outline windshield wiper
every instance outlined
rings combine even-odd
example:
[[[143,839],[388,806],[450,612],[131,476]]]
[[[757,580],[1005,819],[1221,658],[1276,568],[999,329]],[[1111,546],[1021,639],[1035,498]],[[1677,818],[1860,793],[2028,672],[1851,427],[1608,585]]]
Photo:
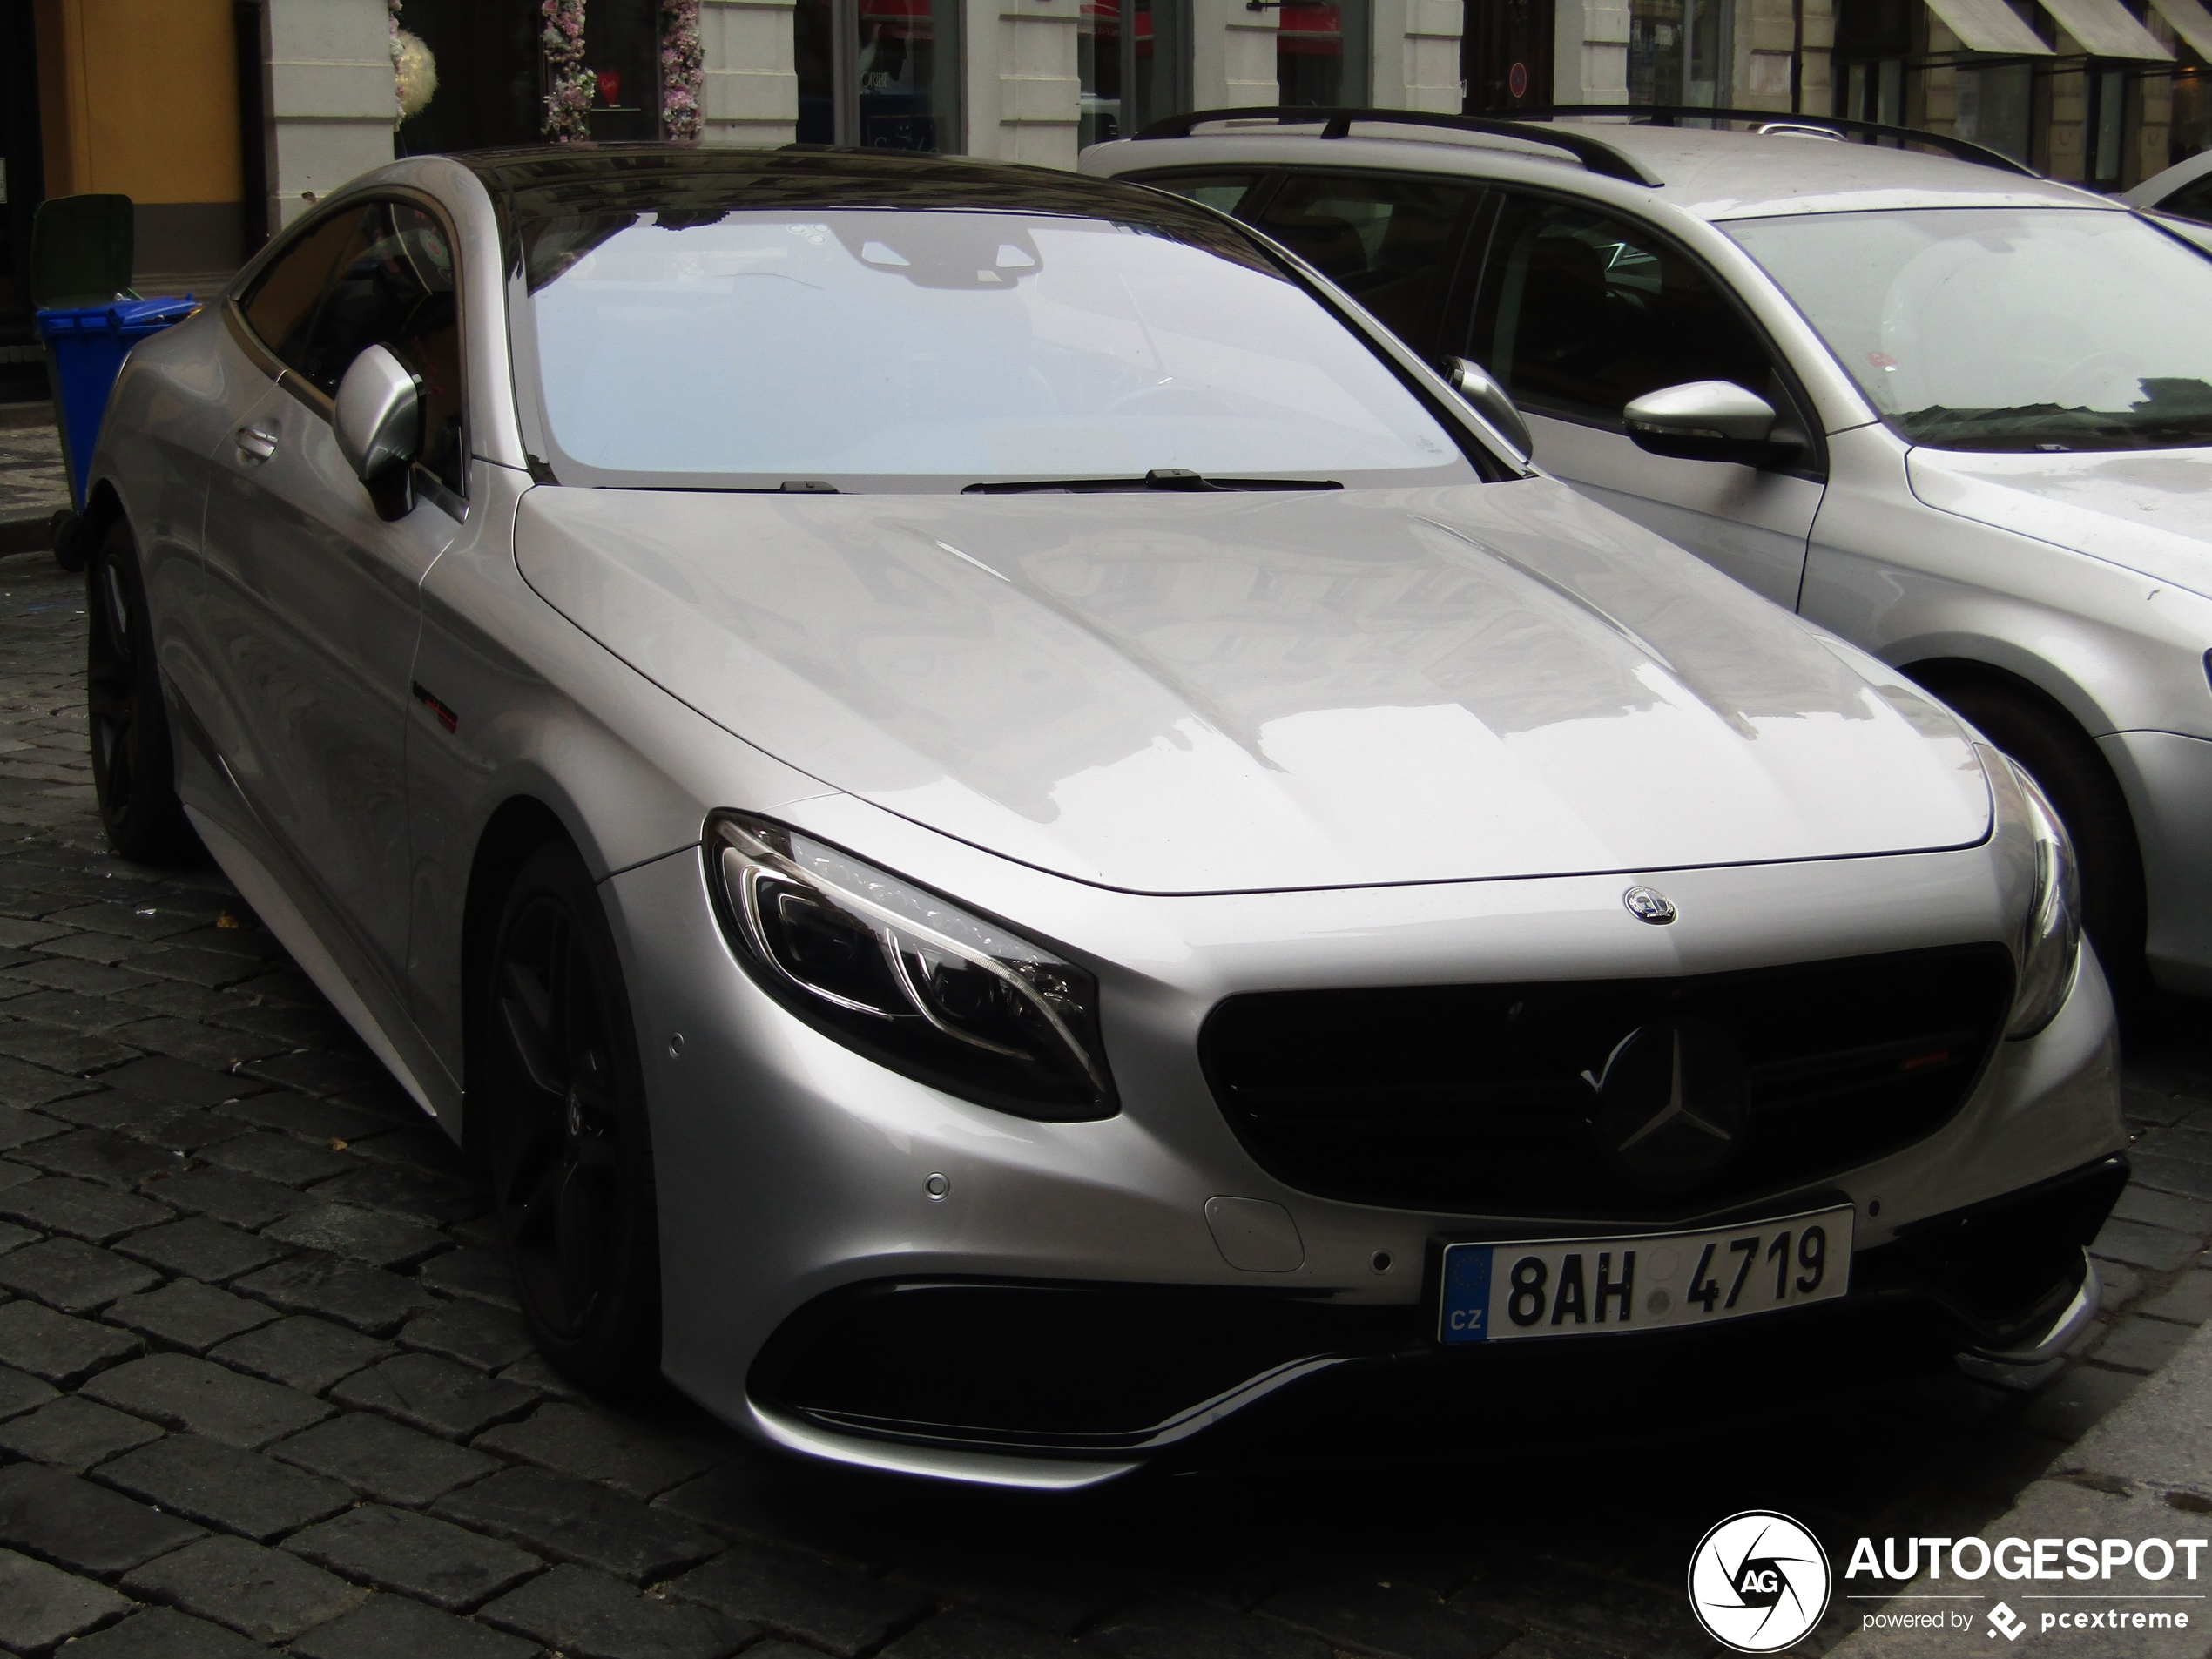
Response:
[[[1193,492],[1238,491],[1307,491],[1342,489],[1343,484],[1332,480],[1239,477],[1206,477],[1191,470],[1157,469],[1138,477],[1054,480],[1027,480],[974,483],[964,488],[963,494],[1070,493],[1102,493],[1149,490]]]

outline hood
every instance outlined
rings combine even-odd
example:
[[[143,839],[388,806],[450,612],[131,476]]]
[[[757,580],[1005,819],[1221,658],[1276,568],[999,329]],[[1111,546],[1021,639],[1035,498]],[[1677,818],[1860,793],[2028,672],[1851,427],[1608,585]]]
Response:
[[[516,547],[524,578],[575,624],[676,697],[790,765],[946,834],[1065,876],[1132,891],[1184,894],[1513,877],[1881,853],[1974,843],[1988,828],[1987,786],[1960,728],[1898,682],[1876,686],[1811,630],[1668,544],[1541,477],[1505,485],[1314,495],[799,496],[533,488],[520,502]]]
[[[2212,597],[2212,448],[2052,454],[1982,454],[1914,447],[1905,457],[1913,495],[1932,508],[2088,555],[2199,594]]]

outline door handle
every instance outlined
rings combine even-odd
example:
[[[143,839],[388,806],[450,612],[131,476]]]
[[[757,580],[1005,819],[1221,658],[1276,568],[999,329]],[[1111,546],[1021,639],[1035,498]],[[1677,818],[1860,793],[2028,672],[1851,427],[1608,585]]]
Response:
[[[249,426],[239,428],[234,435],[240,459],[258,462],[272,458],[277,451],[278,444],[275,435],[260,428]]]

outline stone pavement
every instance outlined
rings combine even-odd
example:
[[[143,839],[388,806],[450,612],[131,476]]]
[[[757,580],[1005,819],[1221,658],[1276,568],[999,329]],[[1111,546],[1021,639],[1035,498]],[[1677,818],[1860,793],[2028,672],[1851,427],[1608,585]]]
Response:
[[[48,523],[54,510],[69,505],[69,488],[56,428],[50,425],[23,427],[0,426],[0,556],[50,547]]]
[[[2212,1538],[2212,1323],[2200,1327],[2169,1363],[2053,1464],[2052,1473],[2027,1487],[2012,1509],[1990,1522],[1976,1534],[1993,1549],[2004,1539],[2163,1540],[2170,1561],[2176,1540]],[[2086,1640],[2069,1629],[2055,1639],[2104,1659],[2200,1659],[2212,1642],[2212,1599],[2202,1571],[2192,1583],[2178,1570],[2147,1582],[2129,1564],[2097,1583],[1946,1580],[1937,1601],[1963,1608],[1968,1643],[2000,1596],[2013,1600],[2040,1635],[2044,1614],[2101,1614],[2109,1622]],[[1851,1635],[1835,1649],[1835,1659],[1936,1659],[1959,1648],[1962,1635],[1950,1625],[1941,1629],[1883,1628]],[[2163,1629],[2148,1623],[2154,1613],[2173,1621]],[[1888,1605],[1920,1610],[1928,1603],[1896,1601]],[[1939,1588],[1925,1580],[1913,1588],[1925,1593]]]
[[[1062,1500],[931,1488],[791,1463],[748,1446],[672,1396],[627,1412],[578,1397],[528,1351],[472,1172],[389,1082],[211,866],[152,872],[108,856],[93,812],[81,711],[82,587],[41,553],[0,558],[0,1649],[72,1659],[225,1659],[280,1649],[309,1659],[520,1659],[542,1649],[590,1659],[803,1659],[821,1654],[905,1659],[1328,1659],[1334,1653],[1423,1659],[1706,1659],[1681,1587],[1691,1546],[1716,1520],[1747,1507],[1781,1508],[1836,1544],[1865,1530],[1966,1535],[2040,1493],[2113,1494],[2044,1475],[2212,1317],[2212,1048],[2200,1008],[2129,1063],[2139,1178],[2103,1238],[2107,1312],[2073,1358],[2009,1387],[1957,1374],[1810,1398],[1715,1376],[1719,1417],[1667,1418],[1629,1352],[1597,1350],[1636,1435],[1527,1445],[1511,1397],[1469,1397],[1433,1454],[1364,1464],[1314,1444]],[[2168,1457],[2201,1471],[2212,1454],[2201,1431],[2186,1447],[2135,1434],[2128,1491],[2155,1495]],[[1811,1650],[1846,1634],[1840,1599]]]

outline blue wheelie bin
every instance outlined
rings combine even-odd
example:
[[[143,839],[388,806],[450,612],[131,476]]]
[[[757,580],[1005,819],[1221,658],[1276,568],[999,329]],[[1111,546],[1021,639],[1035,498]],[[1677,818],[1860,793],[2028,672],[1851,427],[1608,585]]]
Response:
[[[119,300],[105,306],[40,309],[36,319],[48,356],[57,400],[63,451],[74,510],[82,515],[89,463],[96,446],[107,400],[128,351],[136,341],[182,320],[198,307],[195,300],[183,299]]]
[[[86,477],[107,400],[125,354],[134,342],[191,314],[192,300],[142,300],[130,288],[134,257],[134,208],[127,195],[84,194],[49,199],[39,206],[34,223],[28,282],[47,360],[72,507],[55,513],[53,546],[57,561],[71,570],[83,568],[82,551],[73,547],[78,516],[84,509]]]

